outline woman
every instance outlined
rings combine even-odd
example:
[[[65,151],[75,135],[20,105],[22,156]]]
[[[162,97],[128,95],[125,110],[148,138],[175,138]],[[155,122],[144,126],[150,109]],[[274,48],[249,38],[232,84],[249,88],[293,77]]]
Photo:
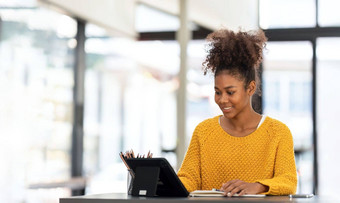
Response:
[[[257,70],[262,60],[262,51],[267,39],[261,30],[254,32],[236,32],[223,29],[212,33],[207,38],[210,48],[204,64],[204,74],[210,71],[214,74],[215,84],[215,101],[224,114],[203,121],[195,129],[188,149],[178,175],[188,191],[201,190],[221,189],[225,196],[232,196],[237,193],[241,195],[248,194],[258,194],[281,195],[294,194],[296,190],[297,180],[292,134],[286,125],[275,119],[257,113],[252,109],[251,100],[257,88]]]

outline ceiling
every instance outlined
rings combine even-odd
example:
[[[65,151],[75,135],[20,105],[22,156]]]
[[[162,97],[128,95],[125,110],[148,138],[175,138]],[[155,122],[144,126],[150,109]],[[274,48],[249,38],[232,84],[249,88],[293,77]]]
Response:
[[[138,32],[136,28],[136,12],[138,5],[142,4],[174,16],[179,16],[179,0],[95,0],[38,0],[38,3],[42,5],[73,17],[82,19],[102,27],[106,29],[110,35],[115,36],[123,37],[138,38]],[[190,21],[202,27],[212,30],[216,30],[223,27],[236,30],[240,28],[245,29],[256,29],[258,26],[258,0],[188,0],[188,17]]]

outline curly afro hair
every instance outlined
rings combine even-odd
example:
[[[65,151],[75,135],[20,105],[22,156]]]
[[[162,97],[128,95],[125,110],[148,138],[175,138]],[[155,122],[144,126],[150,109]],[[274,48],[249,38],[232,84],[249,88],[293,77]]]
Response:
[[[211,33],[208,35],[206,39],[208,43],[207,55],[205,60],[202,65],[203,65],[204,75],[210,70],[216,77],[220,72],[226,71],[230,74],[237,77],[245,82],[245,87],[247,87],[251,81],[257,80],[257,70],[263,58],[262,51],[266,44],[267,38],[262,30],[252,31],[246,32],[240,31],[236,33],[230,30],[226,29],[222,29]]]

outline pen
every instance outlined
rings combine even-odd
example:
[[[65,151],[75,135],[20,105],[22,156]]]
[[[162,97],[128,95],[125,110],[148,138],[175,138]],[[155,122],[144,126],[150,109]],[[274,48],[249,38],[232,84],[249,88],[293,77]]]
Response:
[[[119,155],[121,158],[123,162],[127,168],[129,171],[130,169],[130,168],[128,164],[127,164],[123,154],[121,152]]]

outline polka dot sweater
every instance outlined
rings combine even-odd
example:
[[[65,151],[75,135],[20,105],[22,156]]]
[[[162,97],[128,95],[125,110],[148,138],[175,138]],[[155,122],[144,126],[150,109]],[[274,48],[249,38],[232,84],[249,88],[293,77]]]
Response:
[[[290,131],[286,125],[277,120],[267,117],[257,130],[245,137],[235,137],[230,135],[222,129],[218,122],[219,116],[216,117],[205,120],[197,126],[194,132],[183,162],[178,174],[179,177],[189,192],[196,190],[210,190],[213,188],[220,188],[222,184],[230,180],[238,179],[248,182],[258,182],[269,187],[269,191],[263,194],[278,195],[295,194],[297,183],[297,175],[295,162],[292,136]]]

